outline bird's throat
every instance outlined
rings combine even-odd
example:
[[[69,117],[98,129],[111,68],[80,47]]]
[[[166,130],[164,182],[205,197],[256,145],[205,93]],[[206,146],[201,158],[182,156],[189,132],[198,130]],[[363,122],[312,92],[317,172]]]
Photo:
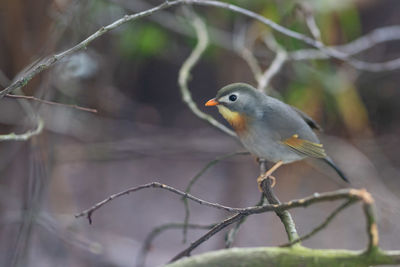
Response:
[[[229,123],[235,130],[235,131],[239,133],[243,132],[246,128],[246,117],[238,112],[232,111],[226,107],[222,105],[218,105],[217,108],[220,113]]]

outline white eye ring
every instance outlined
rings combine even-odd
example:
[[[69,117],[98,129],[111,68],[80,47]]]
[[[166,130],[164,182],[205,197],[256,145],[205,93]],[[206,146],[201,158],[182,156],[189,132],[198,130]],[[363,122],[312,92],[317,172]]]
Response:
[[[237,99],[237,95],[236,94],[232,94],[229,96],[229,100],[232,102],[236,101]]]

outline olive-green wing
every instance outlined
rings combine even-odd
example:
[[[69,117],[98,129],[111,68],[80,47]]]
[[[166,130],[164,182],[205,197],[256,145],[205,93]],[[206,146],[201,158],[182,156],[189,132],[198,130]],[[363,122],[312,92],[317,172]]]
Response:
[[[316,143],[306,140],[298,138],[298,137],[297,133],[291,137],[281,142],[284,144],[288,146],[294,150],[309,157],[316,158],[326,158],[327,156],[324,149],[322,144]]]

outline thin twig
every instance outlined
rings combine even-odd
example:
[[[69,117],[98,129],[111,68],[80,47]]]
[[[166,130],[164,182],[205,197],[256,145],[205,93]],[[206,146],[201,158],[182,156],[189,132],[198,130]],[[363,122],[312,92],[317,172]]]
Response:
[[[192,178],[190,180],[188,185],[185,190],[186,193],[190,193],[192,187],[197,180],[210,168],[221,161],[238,155],[247,155],[250,153],[248,152],[234,152],[224,155],[220,156],[209,162]],[[185,210],[184,225],[188,225],[190,215],[189,204],[185,196],[182,200],[184,204],[185,208]],[[183,243],[187,242],[186,241],[187,227],[183,227]]]
[[[11,133],[3,135],[0,135],[0,141],[25,141],[36,135],[39,135],[42,131],[44,127],[44,123],[42,119],[38,117],[37,122],[38,123],[36,129],[27,131],[26,133],[20,134]]]
[[[147,236],[140,251],[139,251],[138,255],[136,259],[136,267],[141,267],[145,265],[145,262],[147,255],[151,248],[154,239],[163,232],[170,229],[180,229],[184,227],[192,229],[200,229],[207,230],[212,228],[216,225],[214,224],[209,225],[189,224],[186,225],[182,223],[168,223],[157,227],[152,230]]]
[[[60,106],[77,109],[83,111],[94,113],[98,113],[97,109],[88,108],[86,107],[82,107],[77,105],[71,104],[67,104],[56,102],[45,100],[32,96],[16,95],[8,94],[4,97],[19,99],[23,99],[36,101],[44,104]]]
[[[89,208],[75,215],[76,218],[86,216],[91,224],[91,219],[92,213],[109,202],[117,198],[143,189],[156,188],[166,190],[191,200],[199,204],[230,212],[250,215],[251,214],[258,214],[266,212],[275,211],[281,212],[287,210],[300,207],[306,207],[312,204],[328,201],[332,201],[342,199],[350,199],[363,200],[363,194],[368,193],[363,189],[358,190],[356,189],[343,189],[335,191],[318,194],[318,193],[308,197],[279,204],[265,204],[261,206],[242,208],[235,208],[203,200],[181,191],[173,187],[157,182],[152,182],[150,183],[134,187],[128,189],[112,195]]]
[[[343,210],[356,202],[354,199],[352,199],[346,201],[331,213],[321,224],[314,228],[311,232],[292,241],[282,245],[279,246],[282,247],[288,247],[300,242],[306,240],[310,238],[323,229],[335,218],[337,214],[338,214]]]
[[[112,195],[100,202],[99,202],[90,208],[79,213],[75,215],[76,218],[86,216],[90,224],[92,223],[92,213],[101,207],[114,199],[119,197],[125,195],[144,189],[153,188],[158,188],[163,189],[169,191],[203,205],[212,207],[230,212],[241,212],[243,209],[232,208],[227,206],[209,202],[198,198],[167,185],[157,182],[152,182],[150,183],[130,188],[121,192]]]

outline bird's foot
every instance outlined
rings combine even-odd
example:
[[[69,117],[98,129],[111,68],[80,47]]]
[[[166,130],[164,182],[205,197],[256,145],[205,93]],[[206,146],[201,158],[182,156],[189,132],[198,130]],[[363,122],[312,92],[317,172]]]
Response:
[[[271,187],[272,189],[275,185],[276,183],[276,178],[274,176],[270,175],[262,174],[264,175],[260,175],[257,179],[257,181],[258,187],[260,192],[263,192],[262,187],[262,183],[267,179],[271,179],[272,182]]]

